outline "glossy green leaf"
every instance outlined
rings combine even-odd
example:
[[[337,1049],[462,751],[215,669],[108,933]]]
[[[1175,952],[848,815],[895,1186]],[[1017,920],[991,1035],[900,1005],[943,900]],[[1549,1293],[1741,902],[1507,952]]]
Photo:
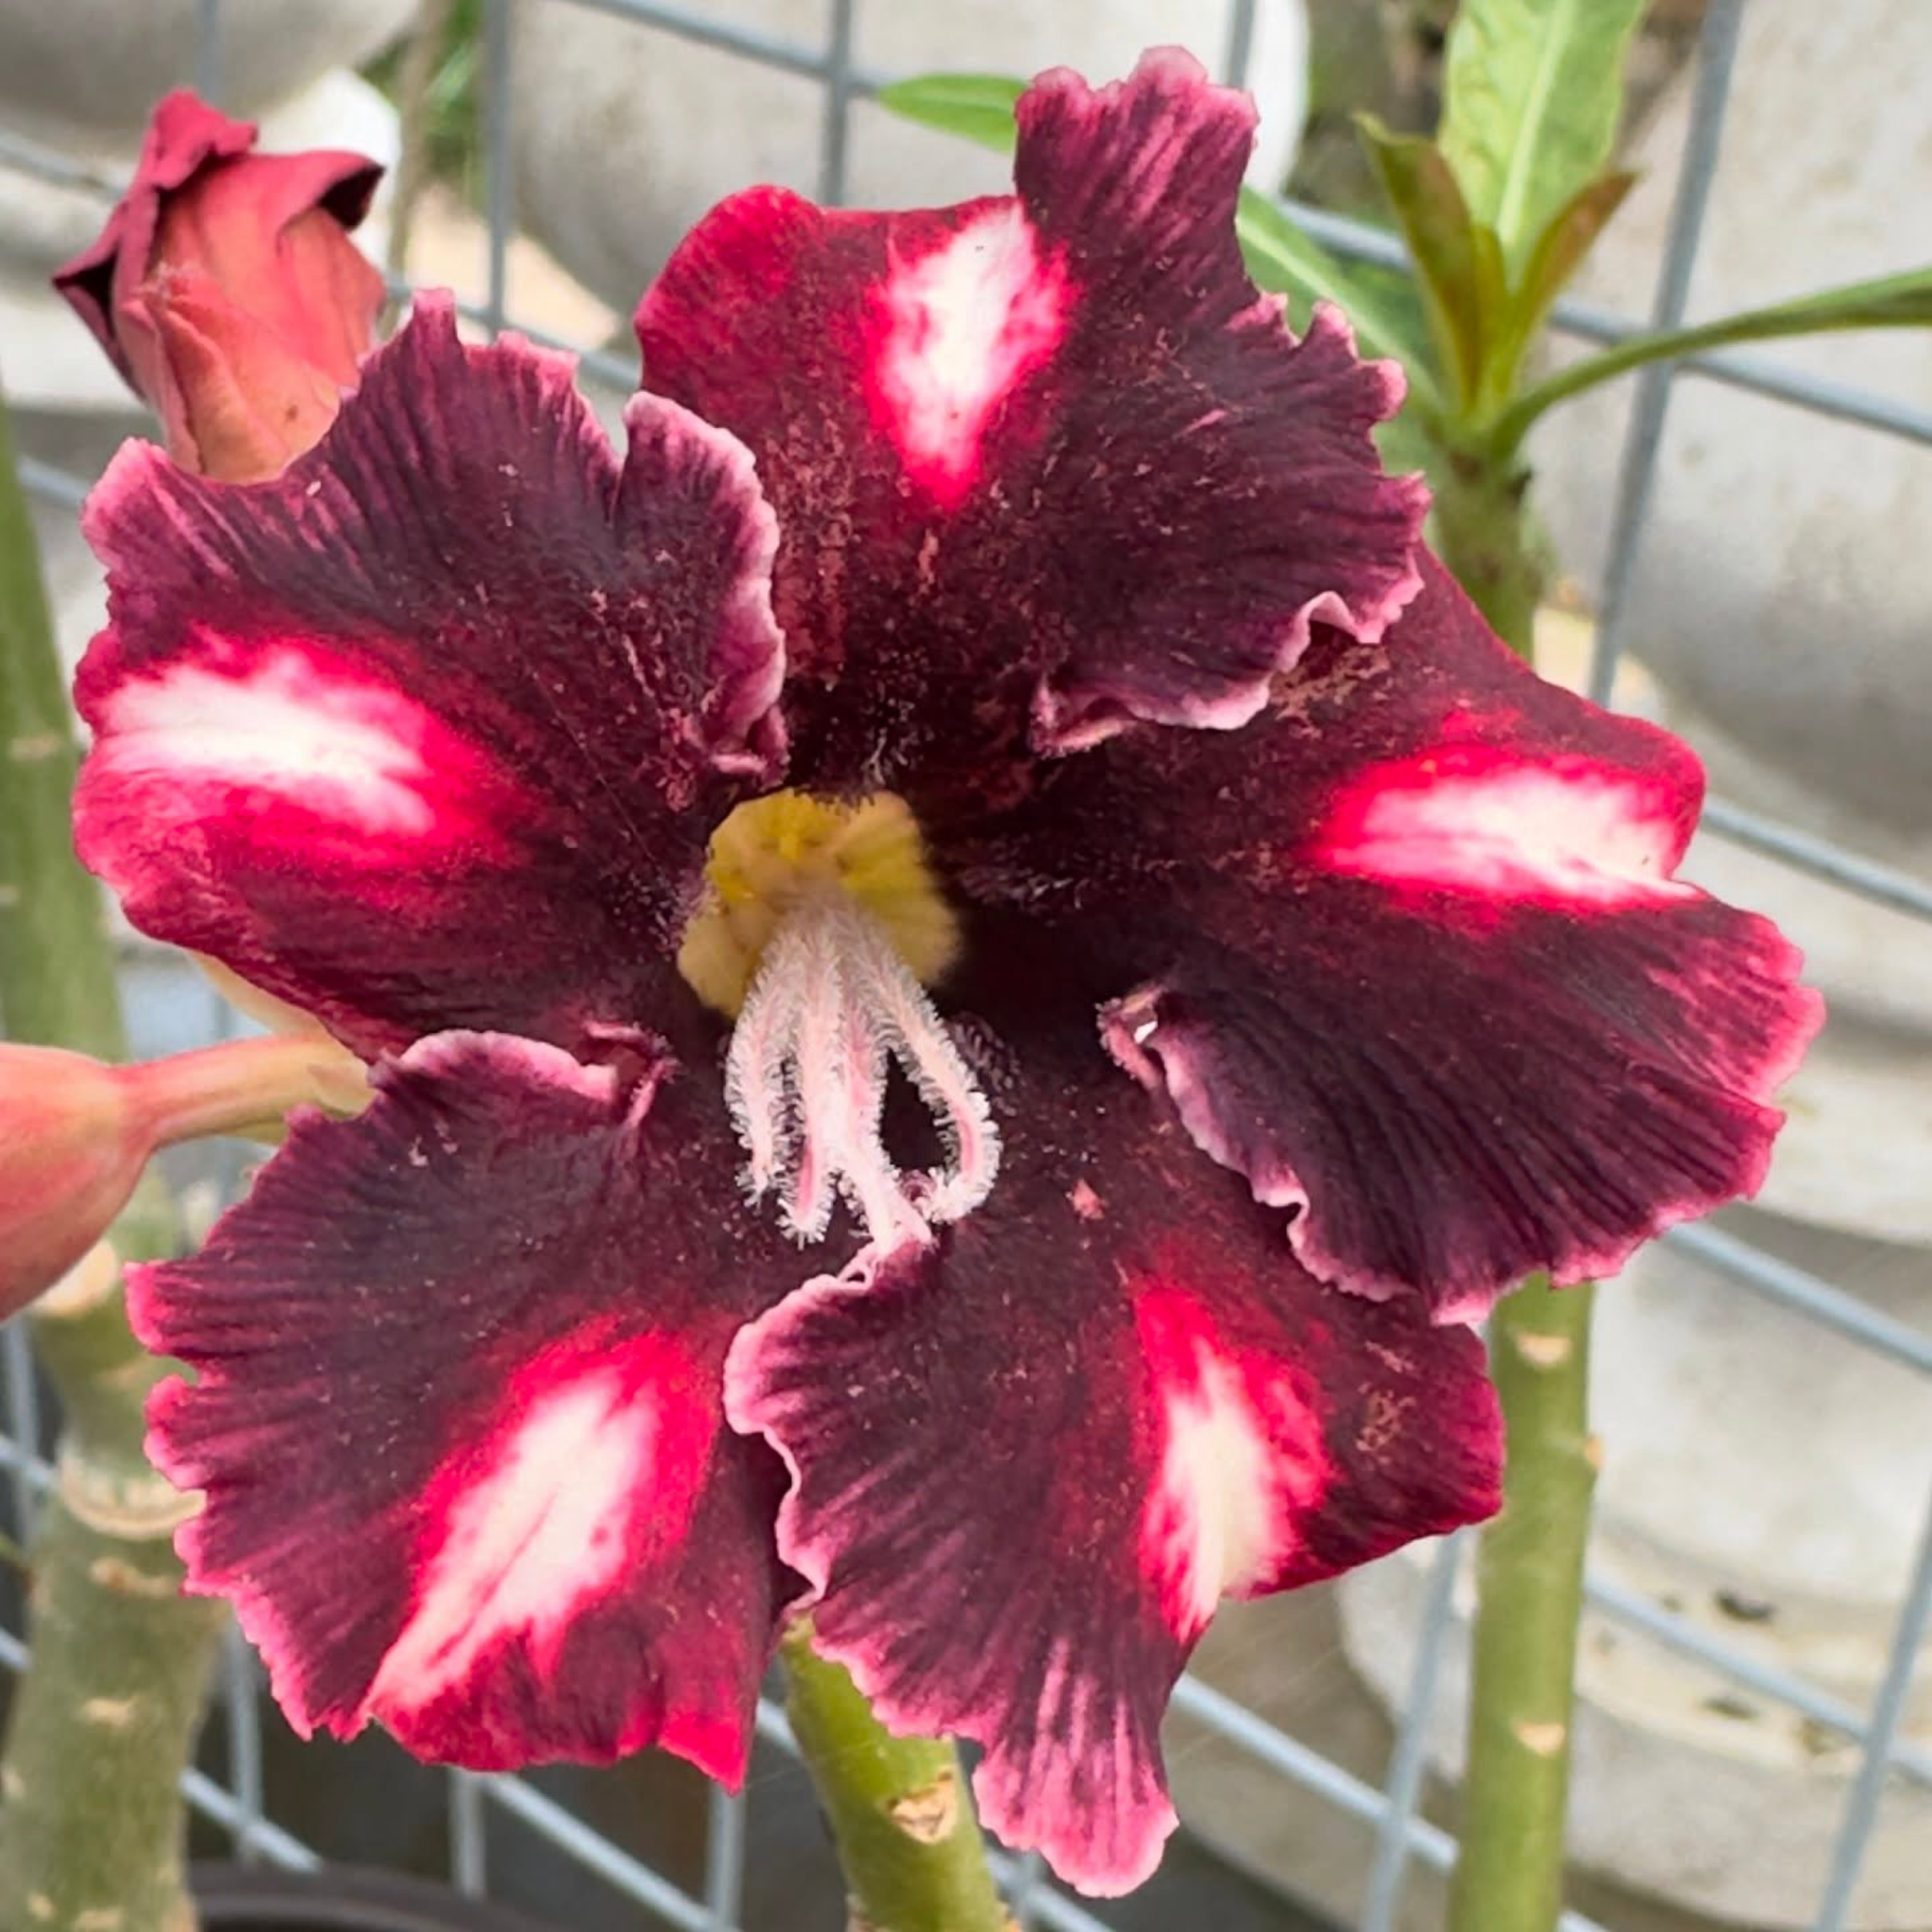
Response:
[[[986,74],[940,74],[914,78],[884,86],[877,95],[880,104],[903,118],[1002,152],[1011,148],[1015,139],[1014,108],[1027,83],[1011,76]]]
[[[1401,360],[1408,370],[1411,400],[1426,408],[1440,407],[1440,394],[1421,342],[1394,305],[1385,302],[1342,260],[1304,233],[1268,197],[1244,188],[1237,212],[1237,232],[1250,273],[1258,287],[1291,298],[1291,319],[1298,328],[1305,326],[1310,307],[1315,300],[1332,301],[1348,316],[1363,354]],[[941,74],[892,83],[879,92],[880,103],[902,117],[1003,152],[1010,149],[1015,137],[1013,109],[1025,83],[1004,76]]]
[[[1932,266],[1904,273],[1842,286],[1690,327],[1634,336],[1570,365],[1522,394],[1498,418],[1489,434],[1496,448],[1513,448],[1538,418],[1556,404],[1648,363],[1672,359],[1732,344],[1813,334],[1872,328],[1932,327]]]
[[[1644,0],[1462,0],[1446,44],[1444,108],[1438,137],[1476,220],[1496,230],[1512,280],[1517,278],[1557,213],[1600,173],[1611,151],[1622,100],[1622,74],[1629,43],[1644,10]]]

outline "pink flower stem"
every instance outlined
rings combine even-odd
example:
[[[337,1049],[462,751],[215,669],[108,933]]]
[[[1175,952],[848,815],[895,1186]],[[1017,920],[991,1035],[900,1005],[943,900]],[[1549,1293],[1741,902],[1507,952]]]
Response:
[[[143,1400],[161,1370],[135,1342],[122,1310],[117,1264],[100,1249],[32,1317],[38,1354],[64,1409],[58,1472],[29,1550],[31,1662],[15,1688],[0,1766],[0,1932],[53,1924],[191,1928],[182,1860],[183,1815],[179,1791],[224,1617],[218,1604],[182,1598],[171,1538],[183,1502],[148,1465],[142,1452]],[[100,892],[73,856],[68,808],[77,751],[4,405],[0,404],[0,1006],[10,1036],[118,1060],[127,1051],[111,944]],[[178,1227],[166,1194],[150,1179],[116,1226],[115,1249],[126,1258],[168,1251]]]

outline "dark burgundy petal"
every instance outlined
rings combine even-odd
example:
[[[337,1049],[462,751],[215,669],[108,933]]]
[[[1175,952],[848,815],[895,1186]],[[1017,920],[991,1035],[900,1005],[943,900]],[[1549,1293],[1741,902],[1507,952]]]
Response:
[[[661,398],[634,400],[622,469],[560,358],[509,338],[488,349],[460,344],[445,300],[428,306],[380,352],[323,442],[272,482],[240,488],[187,475],[146,445],[123,450],[90,502],[86,527],[110,569],[110,621],[82,664],[76,694],[96,737],[76,796],[79,847],[146,931],[220,958],[254,983],[318,1014],[360,1048],[392,1047],[443,1026],[504,1029],[578,1044],[586,1019],[634,1019],[673,980],[669,955],[699,887],[706,838],[736,800],[778,769],[782,648],[767,601],[775,526],[741,445]]]
[[[374,1716],[418,1754],[487,1769],[562,1757],[601,1762],[655,1742],[730,1781],[742,1776],[756,1694],[780,1612],[796,1586],[773,1553],[771,1524],[783,1474],[769,1449],[723,1426],[721,1364],[736,1327],[800,1278],[796,1251],[742,1214],[735,1196],[736,1153],[714,1082],[662,1076],[664,1063],[589,1067],[554,1047],[496,1035],[429,1038],[381,1070],[374,1105],[352,1122],[298,1117],[288,1142],[194,1260],[134,1270],[130,1307],[144,1341],[194,1369],[196,1382],[164,1384],[151,1405],[150,1450],[176,1484],[206,1492],[204,1511],[178,1534],[193,1592],[231,1597],[296,1729],[350,1736]]]
[[[1250,718],[1305,644],[1311,616],[1375,638],[1416,587],[1411,556],[1424,506],[1419,483],[1382,474],[1370,436],[1401,393],[1393,366],[1359,363],[1340,315],[1324,308],[1299,343],[1245,277],[1232,221],[1255,119],[1247,98],[1210,85],[1191,58],[1174,51],[1148,55],[1128,81],[1096,91],[1064,70],[1042,76],[1020,104],[1016,196],[895,215],[824,212],[784,191],[763,188],[723,204],[690,235],[638,311],[647,384],[732,429],[752,447],[783,529],[775,595],[800,680],[792,694],[804,782],[828,789],[886,784],[919,760],[1036,744],[1059,750],[1104,737],[1134,718],[1226,728]]]
[[[795,1472],[779,1520],[780,1550],[821,1594],[813,1613],[820,1646],[847,1664],[895,1728],[962,1734],[986,1747],[974,1786],[986,1822],[1012,1845],[1040,1848],[1060,1874],[1088,1892],[1117,1894],[1146,1877],[1174,1821],[1157,1744],[1168,1690],[1223,1594],[1262,1594],[1330,1576],[1420,1536],[1484,1516],[1497,1505],[1499,1426],[1478,1342],[1466,1330],[1431,1328],[1419,1303],[1376,1304],[1330,1292],[1295,1264],[1273,1212],[1200,1156],[1159,1100],[1140,1094],[1106,1064],[1094,1039],[1091,1006],[1055,957],[1002,947],[1015,1052],[995,1051],[988,1070],[1006,1141],[1003,1172],[988,1202],[925,1251],[908,1251],[804,1288],[744,1331],[728,1367],[728,1409],[737,1426],[765,1431]]]
[[[1781,1117],[1768,1102],[1819,1022],[1816,997],[1795,983],[1800,958],[1772,926],[1671,878],[1696,816],[1702,774],[1688,748],[1646,724],[1610,716],[1534,676],[1494,638],[1440,566],[1425,557],[1425,591],[1377,644],[1322,631],[1265,718],[1234,736],[1122,744],[1041,772],[1036,796],[1003,818],[968,822],[955,798],[921,812],[960,894],[1111,934],[1120,977],[1106,1036],[1123,1064],[1168,1092],[1200,1145],[1249,1178],[1259,1200],[1300,1210],[1289,1229],[1298,1254],[1316,1273],[1372,1296],[1419,1288],[1442,1319],[1468,1319],[1534,1268],[1568,1282],[1615,1270],[1643,1238],[1758,1186]]]

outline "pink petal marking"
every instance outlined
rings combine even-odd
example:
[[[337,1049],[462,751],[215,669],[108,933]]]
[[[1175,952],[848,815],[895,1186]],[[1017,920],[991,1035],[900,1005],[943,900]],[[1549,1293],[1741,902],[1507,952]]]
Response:
[[[1329,1460],[1322,1445],[1320,1419],[1280,1362],[1248,1359],[1222,1342],[1197,1299],[1158,1286],[1141,1293],[1134,1310],[1138,1335],[1155,1392],[1163,1436],[1158,1474],[1142,1522],[1142,1560],[1157,1586],[1166,1615],[1178,1635],[1191,1641],[1204,1632],[1222,1596],[1244,1594],[1288,1566],[1283,1540],[1299,1516],[1318,1508],[1329,1480]]]
[[[1682,853],[1683,813],[1678,789],[1667,772],[1639,772],[1581,755],[1450,745],[1364,772],[1334,802],[1310,856],[1330,869],[1391,883],[1537,904],[1596,905],[1607,910],[1694,898],[1695,889],[1667,877]]]
[[[396,688],[362,674],[310,643],[287,640],[238,664],[217,638],[203,635],[201,658],[185,658],[125,680],[102,700],[96,728],[102,744],[89,782],[167,788],[218,784],[298,808],[304,819],[323,818],[384,842],[476,837],[486,824],[464,804],[484,778],[500,797],[508,788],[449,728]]]
[[[1016,202],[995,203],[922,255],[897,260],[877,296],[884,319],[873,368],[874,402],[916,479],[947,506],[963,500],[979,478],[980,441],[999,406],[1026,375],[1050,358],[1064,338],[1070,291],[1056,263],[1043,259],[1034,225]]]
[[[613,1594],[650,1547],[674,1544],[684,1534],[705,1470],[716,1420],[689,1394],[694,1366],[662,1336],[644,1336],[608,1349],[550,1352],[532,1364],[512,1384],[505,1420],[488,1443],[460,1450],[438,1474],[422,1501],[434,1540],[407,1623],[384,1658],[369,1692],[369,1706],[404,1741],[445,1696],[466,1685],[500,1644],[522,1645],[540,1678],[554,1677],[566,1635],[590,1605]]]

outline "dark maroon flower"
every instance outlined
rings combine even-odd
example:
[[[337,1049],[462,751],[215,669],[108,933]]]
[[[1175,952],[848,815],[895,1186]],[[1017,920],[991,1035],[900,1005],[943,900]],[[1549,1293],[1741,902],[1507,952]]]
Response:
[[[153,115],[134,182],[94,244],[58,272],[53,280],[129,383],[159,415],[171,455],[189,468],[236,482],[270,476],[315,441],[333,417],[373,339],[382,278],[347,237],[366,212],[382,167],[361,154],[327,150],[274,156],[254,154],[255,127],[230,120],[184,91],[164,98]]]
[[[80,846],[141,923],[310,1010],[376,1064],[375,1102],[356,1122],[303,1124],[196,1259],[140,1275],[134,1312],[146,1337],[198,1372],[157,1407],[154,1446],[207,1508],[182,1538],[195,1587],[232,1594],[295,1723],[347,1733],[374,1715],[418,1751],[483,1767],[662,1744],[735,1778],[777,1618],[799,1604],[892,1722],[975,1738],[988,1818],[1094,1892],[1136,1882],[1172,1823],[1156,1741],[1166,1694],[1218,1600],[1321,1578],[1495,1508],[1500,1443],[1471,1316],[1528,1268],[1573,1279],[1758,1180],[1778,1117],[1766,1102],[1816,1018],[1776,932],[1673,881],[1701,783],[1682,746],[1538,682],[1418,546],[1421,491],[1378,470],[1370,436],[1400,388],[1326,311],[1298,342],[1243,275],[1231,221],[1252,111],[1168,53],[1106,90],[1051,74],[1022,103],[1017,197],[910,215],[827,213],[772,190],[729,202],[694,232],[640,310],[646,370],[620,463],[551,355],[458,344],[447,304],[424,304],[314,452],[258,488],[214,485],[136,448],[117,459],[88,512],[112,602],[79,686],[96,738],[76,805]]]

